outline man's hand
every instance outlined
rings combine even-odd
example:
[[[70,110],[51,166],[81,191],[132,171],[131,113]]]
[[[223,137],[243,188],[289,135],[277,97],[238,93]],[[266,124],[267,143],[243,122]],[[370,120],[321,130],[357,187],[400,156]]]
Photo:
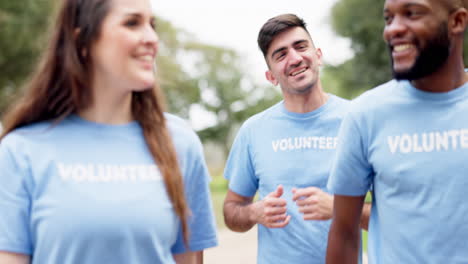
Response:
[[[333,207],[333,196],[325,192],[318,188],[314,187],[309,187],[300,189],[292,188],[293,196],[293,201],[295,201],[300,211],[303,215],[303,220],[327,220],[332,217]]]
[[[281,198],[283,193],[283,189],[282,185],[279,185],[276,190],[272,192],[265,197],[260,201],[253,203],[250,208],[252,213],[250,213],[252,221],[263,225],[269,228],[281,228],[285,226],[289,223],[291,216],[286,214],[286,205],[287,203],[285,199]]]

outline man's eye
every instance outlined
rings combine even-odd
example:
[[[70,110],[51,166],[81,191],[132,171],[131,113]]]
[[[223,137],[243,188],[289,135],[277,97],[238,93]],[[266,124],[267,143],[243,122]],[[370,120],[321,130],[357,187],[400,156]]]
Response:
[[[276,56],[276,60],[278,60],[282,59],[285,55],[284,53],[280,53]]]
[[[418,18],[423,16],[427,14],[427,10],[420,8],[417,7],[409,9],[406,12],[406,16],[410,18]]]
[[[417,16],[421,14],[420,13],[416,11],[410,11],[412,10],[406,12],[408,13],[406,13],[407,17],[408,17],[412,18]]]
[[[387,24],[391,23],[392,17],[388,15],[384,15],[384,17],[383,17],[386,24]]]

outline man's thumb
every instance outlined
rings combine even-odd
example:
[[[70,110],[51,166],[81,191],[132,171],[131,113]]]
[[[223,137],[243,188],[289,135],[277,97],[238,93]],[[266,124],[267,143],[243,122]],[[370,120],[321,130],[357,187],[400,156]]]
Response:
[[[283,187],[282,185],[278,185],[278,186],[274,192],[272,192],[272,196],[277,198],[281,197],[284,191]]]

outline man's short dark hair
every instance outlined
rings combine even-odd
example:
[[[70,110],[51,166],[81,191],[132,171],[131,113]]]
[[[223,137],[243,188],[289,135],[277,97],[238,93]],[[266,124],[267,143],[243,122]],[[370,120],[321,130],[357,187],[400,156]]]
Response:
[[[298,27],[303,28],[309,35],[309,33],[306,27],[306,23],[302,19],[297,16],[293,14],[283,14],[272,18],[267,21],[259,31],[258,40],[258,45],[264,56],[266,58],[268,50],[275,36],[291,28]]]

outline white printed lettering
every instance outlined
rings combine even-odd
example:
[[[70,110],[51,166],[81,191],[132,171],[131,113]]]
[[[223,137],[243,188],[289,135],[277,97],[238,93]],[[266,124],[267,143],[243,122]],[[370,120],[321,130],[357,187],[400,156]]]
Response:
[[[409,153],[411,151],[412,147],[411,137],[407,134],[403,134],[401,137],[400,144],[400,149],[402,153]]]
[[[331,150],[336,149],[338,140],[336,137],[323,137],[311,136],[309,137],[298,137],[278,139],[271,142],[273,151],[275,152],[282,151],[289,151],[305,149],[326,149]]]
[[[429,135],[428,135],[425,133],[423,133],[422,136],[422,146],[424,151],[426,152],[430,152],[434,150],[434,133],[429,133]]]
[[[398,153],[416,153],[438,151],[445,151],[461,149],[468,149],[468,129],[459,129],[457,130],[453,130],[415,134],[411,136],[408,134],[404,134],[386,137],[389,150],[392,154]]]
[[[437,151],[443,150],[442,149],[443,146],[444,148],[444,150],[448,150],[449,145],[448,140],[448,136],[447,132],[443,132],[442,136],[439,132],[436,132],[436,147]]]
[[[466,149],[464,148],[468,148],[468,129],[464,129],[460,130],[460,144],[461,148]]]
[[[400,136],[394,136],[396,137],[390,136],[387,139],[388,144],[390,149],[390,151],[392,154],[395,153],[399,144]]]
[[[279,148],[280,141],[276,140],[277,141],[273,141],[272,144],[274,152],[277,152],[278,150],[278,146]]]
[[[132,181],[130,182],[149,181],[158,181],[162,179],[161,175],[156,165],[121,165],[99,164],[96,165],[92,164],[81,165],[83,164],[68,164],[58,163],[57,168],[58,174],[63,181],[71,181],[79,183],[88,182],[88,183],[115,182],[125,182]]]
[[[413,152],[417,153],[419,152],[423,152],[423,150],[421,146],[419,144],[419,139],[418,141],[419,137],[418,134],[414,134],[413,137],[412,143],[413,147]]]

